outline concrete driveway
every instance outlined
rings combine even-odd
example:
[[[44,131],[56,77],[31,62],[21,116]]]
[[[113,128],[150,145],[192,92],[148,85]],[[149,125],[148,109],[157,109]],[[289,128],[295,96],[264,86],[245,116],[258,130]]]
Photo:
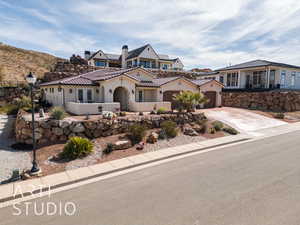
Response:
[[[211,119],[218,120],[223,122],[233,127],[243,133],[250,133],[254,131],[257,131],[262,129],[274,127],[283,125],[287,123],[280,120],[268,117],[252,112],[249,110],[237,108],[225,107],[220,108],[206,109],[200,111],[204,111],[206,116]]]

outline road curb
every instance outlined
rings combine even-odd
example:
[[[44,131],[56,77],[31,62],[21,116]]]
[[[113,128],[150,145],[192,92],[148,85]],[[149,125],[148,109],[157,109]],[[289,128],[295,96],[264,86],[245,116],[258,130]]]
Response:
[[[226,146],[228,145],[245,141],[252,139],[251,137],[243,135],[237,135],[235,140],[210,145],[210,146],[199,147],[195,147],[190,149],[179,152],[175,152],[169,155],[164,155],[163,153],[164,149],[157,151],[162,155],[153,159],[149,158],[146,161],[138,163],[133,163],[130,165],[124,166],[117,168],[110,169],[104,172],[97,173],[90,175],[77,179],[73,179],[68,175],[69,180],[59,183],[55,185],[51,185],[51,190],[59,188],[77,183],[91,179],[97,178],[125,170],[130,169],[137,167],[164,160],[181,156],[188,154],[202,151],[207,150],[218,147]],[[12,188],[12,190],[9,190],[11,194],[3,198],[0,198],[0,203],[3,203],[9,201],[18,199],[35,194],[39,194],[39,193],[48,191],[49,187],[42,183],[41,178],[32,179],[23,181],[0,185],[0,195],[3,190]],[[21,194],[15,195],[15,190],[17,185],[23,185],[27,182],[30,187],[30,181],[37,181],[35,180],[40,179],[39,181],[44,188],[39,188],[35,190],[31,190]],[[142,156],[148,154],[147,152],[143,154],[139,154],[136,156]],[[83,167],[76,170],[88,169],[88,167]],[[181,146],[177,146],[183,148],[190,145],[183,145]],[[58,174],[66,174],[68,173],[65,170],[64,172]],[[122,158],[124,159],[128,159],[128,162],[130,157]],[[57,175],[57,174],[50,175],[48,176],[53,176]],[[238,136],[242,136],[239,139]],[[200,146],[202,142],[199,142]],[[43,178],[48,177],[47,175]],[[150,154],[154,152],[149,152]],[[12,187],[7,187],[10,185]]]

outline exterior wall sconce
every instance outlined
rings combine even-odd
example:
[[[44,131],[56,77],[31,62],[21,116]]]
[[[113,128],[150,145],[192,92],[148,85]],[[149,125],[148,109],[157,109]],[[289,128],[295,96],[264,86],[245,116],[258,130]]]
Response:
[[[133,95],[135,93],[133,89],[132,92]]]
[[[96,93],[99,94],[99,89],[96,89]]]
[[[160,90],[159,93],[162,94],[162,90]]]
[[[112,89],[109,89],[109,93],[112,93]]]

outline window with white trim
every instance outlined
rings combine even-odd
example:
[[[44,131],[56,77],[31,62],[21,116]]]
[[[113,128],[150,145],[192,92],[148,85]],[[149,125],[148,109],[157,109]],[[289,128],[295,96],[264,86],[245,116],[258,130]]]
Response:
[[[238,73],[236,72],[232,72],[234,73],[227,73],[227,79],[226,86],[231,87],[237,87],[238,85]]]

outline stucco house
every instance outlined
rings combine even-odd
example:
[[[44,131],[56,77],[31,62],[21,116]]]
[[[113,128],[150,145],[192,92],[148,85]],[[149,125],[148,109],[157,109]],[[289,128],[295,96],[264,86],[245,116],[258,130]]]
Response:
[[[106,53],[101,50],[94,52],[89,51],[85,51],[85,58],[90,66],[107,67],[128,68],[139,67],[155,69],[166,70],[177,70],[182,71],[184,66],[179,58],[171,58],[167,55],[163,54],[159,54],[154,50],[150,44],[145,45],[130,51],[129,52],[127,44],[122,47],[121,55],[117,54]]]
[[[200,77],[200,79],[214,79],[224,84],[224,88],[231,89],[276,89],[274,88],[283,89],[300,89],[300,67],[292,65],[282,63],[274,62],[263,60],[255,60],[247,62],[222,68],[209,73],[203,73]]]
[[[41,84],[40,86],[44,94],[44,99],[56,106],[64,106],[68,112],[78,115],[89,114],[98,114],[102,111],[149,111],[163,107],[168,110],[171,110],[173,102],[173,95],[182,91],[188,90],[194,92],[203,92],[210,100],[205,107],[211,107],[222,106],[221,93],[223,86],[221,83],[215,80],[192,80],[180,77],[157,78],[156,75],[143,68],[136,67],[134,68],[124,69],[110,68],[102,69],[76,76]]]

